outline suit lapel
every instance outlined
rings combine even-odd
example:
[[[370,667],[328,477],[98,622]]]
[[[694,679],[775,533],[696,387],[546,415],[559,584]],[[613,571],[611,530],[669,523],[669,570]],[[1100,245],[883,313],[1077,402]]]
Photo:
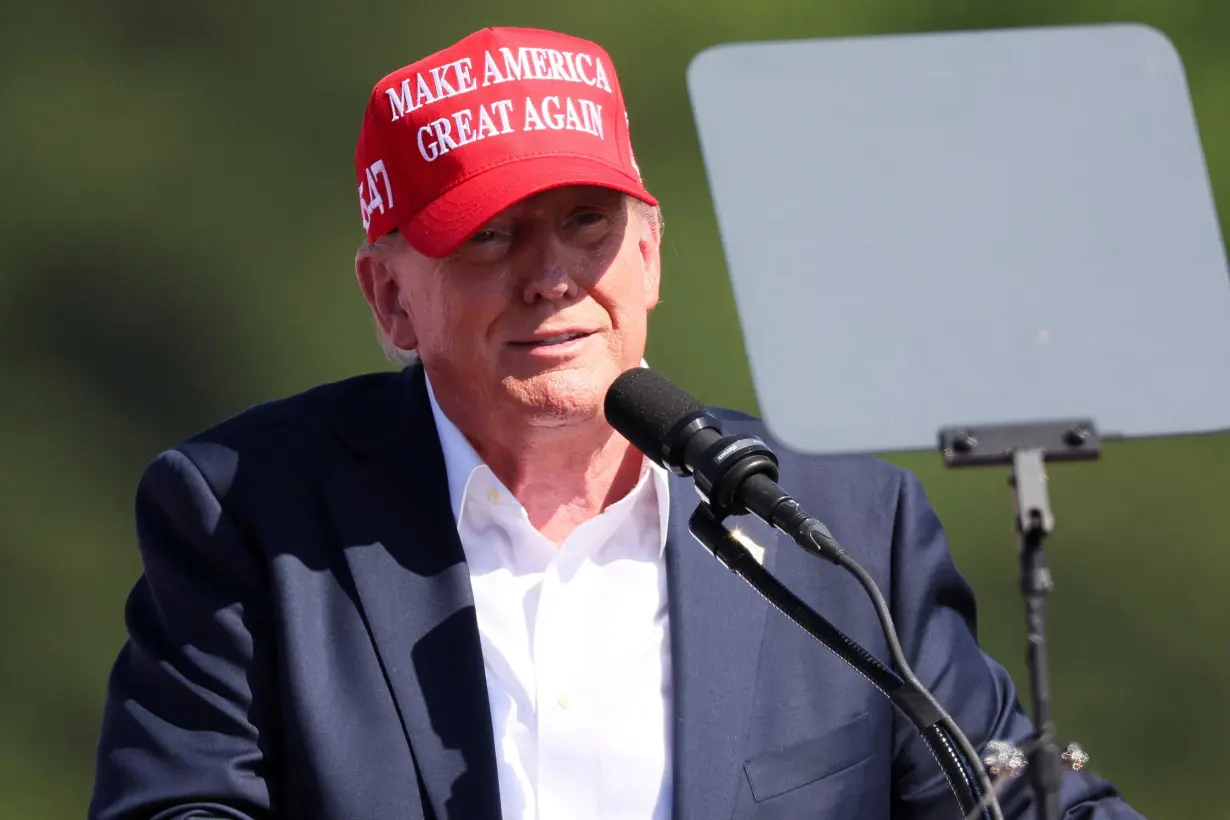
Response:
[[[718,820],[731,816],[739,782],[732,774],[739,772],[753,698],[756,667],[768,604],[751,586],[721,565],[690,533],[687,522],[698,502],[690,478],[671,477],[670,526],[666,551],[672,648],[672,670],[674,690],[674,820]],[[737,521],[766,550],[765,567],[771,568],[777,545],[776,533],[745,517]]]
[[[484,669],[468,571],[450,507],[444,463],[436,435],[421,367],[408,369],[377,390],[362,407],[341,426],[342,435],[360,456],[352,468],[335,474],[326,491],[357,596],[414,754],[427,796],[437,818],[500,818],[499,791]]]

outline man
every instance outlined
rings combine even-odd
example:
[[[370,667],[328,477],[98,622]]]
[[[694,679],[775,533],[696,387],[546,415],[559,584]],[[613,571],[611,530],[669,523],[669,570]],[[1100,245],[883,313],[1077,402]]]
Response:
[[[776,612],[694,543],[685,525],[697,499],[688,482],[656,468],[606,425],[601,408],[616,375],[641,363],[660,278],[661,216],[635,165],[620,88],[609,56],[594,43],[535,29],[487,29],[383,79],[371,94],[355,155],[364,244],[355,272],[387,351],[413,359],[401,372],[364,375],[251,409],[155,458],[138,486],[136,527],[145,569],[125,612],[130,635],[110,678],[90,818],[493,819],[954,818],[957,804],[928,750],[879,693]],[[886,592],[911,665],[980,749],[991,739],[1020,741],[1030,730],[1008,677],[975,643],[971,591],[951,563],[939,523],[913,477],[871,458],[803,458],[774,445],[782,457],[782,481],[851,548]],[[759,527],[750,527],[774,573],[871,652],[888,657],[876,620],[860,588]],[[1068,772],[1061,795],[1066,817],[1136,818],[1104,780]],[[1003,796],[1009,817],[1031,816],[1022,779]],[[722,411],[726,431],[768,435],[758,420]]]

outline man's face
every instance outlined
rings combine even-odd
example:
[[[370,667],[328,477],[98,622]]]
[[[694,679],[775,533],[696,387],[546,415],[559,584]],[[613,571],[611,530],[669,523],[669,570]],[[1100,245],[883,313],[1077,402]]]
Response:
[[[522,414],[543,425],[600,415],[606,389],[622,371],[640,364],[645,350],[648,314],[659,298],[660,236],[646,216],[621,193],[605,188],[572,186],[544,192],[512,206],[485,225],[456,254],[441,260],[426,258],[406,245],[380,262],[359,262],[359,280],[386,333],[399,347],[418,350],[438,395],[452,394],[465,412],[494,419],[507,412]]]

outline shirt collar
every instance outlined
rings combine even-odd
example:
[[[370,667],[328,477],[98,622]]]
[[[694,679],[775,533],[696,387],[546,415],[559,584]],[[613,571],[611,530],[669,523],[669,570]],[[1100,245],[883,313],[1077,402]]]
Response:
[[[429,377],[424,372],[431,407],[445,463],[451,505],[455,523],[459,523],[465,491],[470,478],[473,472],[485,464],[463,434],[443,412],[438,403]]]
[[[429,376],[424,372],[429,400],[445,464],[451,506],[455,524],[459,524],[466,490],[471,477],[475,470],[486,466],[471,444],[456,426],[444,413],[438,403]],[[645,457],[645,462],[650,473],[657,502],[659,522],[659,549],[664,551],[669,519],[669,475],[666,469]],[[640,367],[649,367],[643,359]]]

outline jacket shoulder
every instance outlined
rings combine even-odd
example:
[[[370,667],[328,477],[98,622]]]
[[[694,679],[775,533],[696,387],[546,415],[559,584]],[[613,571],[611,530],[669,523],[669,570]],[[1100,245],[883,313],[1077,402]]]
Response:
[[[190,462],[215,492],[224,493],[236,480],[240,463],[245,464],[244,473],[254,478],[253,483],[301,478],[328,470],[345,453],[338,432],[342,427],[339,423],[367,405],[370,400],[393,389],[400,375],[397,371],[366,373],[311,387],[302,391],[253,405],[198,431],[161,452],[145,467],[143,482],[155,481],[166,474],[166,468],[177,464],[176,473]]]
[[[357,402],[390,386],[400,376],[396,371],[362,374],[315,386],[299,392],[253,405],[199,431],[180,443],[179,448],[203,444],[272,448],[300,445],[305,438],[324,433],[329,426],[347,413]]]

